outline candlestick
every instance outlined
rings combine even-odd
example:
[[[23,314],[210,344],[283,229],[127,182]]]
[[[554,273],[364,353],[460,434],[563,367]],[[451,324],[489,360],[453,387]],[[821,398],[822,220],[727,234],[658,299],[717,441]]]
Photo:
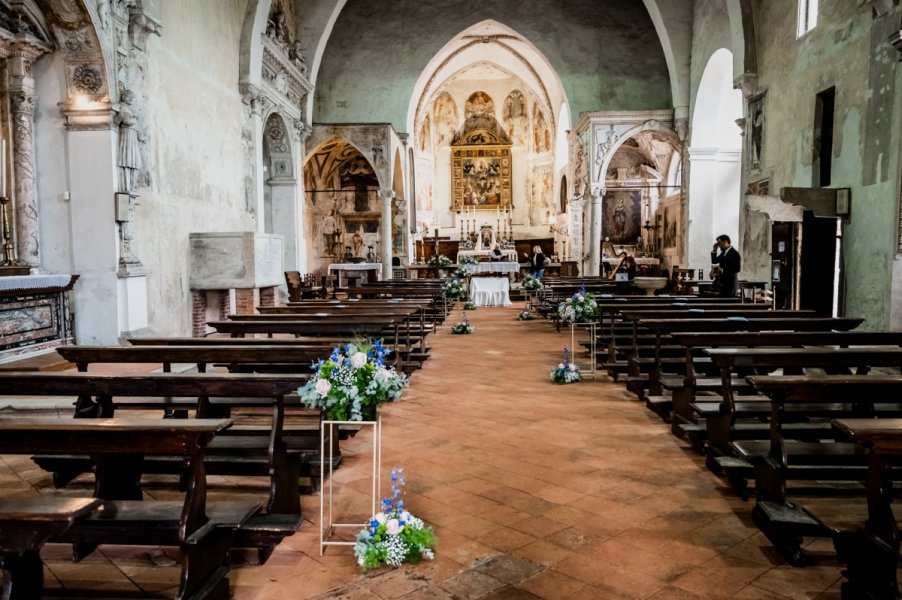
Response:
[[[6,152],[6,140],[4,139],[0,145],[0,197],[7,197],[7,175]]]

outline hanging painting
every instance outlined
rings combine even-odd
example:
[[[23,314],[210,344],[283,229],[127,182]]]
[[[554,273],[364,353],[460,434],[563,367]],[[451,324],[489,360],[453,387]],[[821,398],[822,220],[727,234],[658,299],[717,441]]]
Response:
[[[665,207],[664,214],[663,247],[666,249],[676,248],[678,244],[679,226],[679,219],[680,207],[679,203],[674,203]]]
[[[603,197],[603,205],[602,236],[613,244],[634,244],[641,235],[641,190],[620,190],[608,190]]]
[[[453,203],[456,210],[462,207],[491,208],[509,206],[511,202],[511,158],[509,146],[480,146],[478,147],[453,147],[452,159]]]

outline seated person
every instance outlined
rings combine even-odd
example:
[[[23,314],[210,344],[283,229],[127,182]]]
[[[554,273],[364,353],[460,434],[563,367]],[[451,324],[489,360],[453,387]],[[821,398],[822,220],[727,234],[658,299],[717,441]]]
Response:
[[[503,259],[503,255],[500,248],[499,244],[495,243],[491,251],[491,261],[495,262],[499,262]]]

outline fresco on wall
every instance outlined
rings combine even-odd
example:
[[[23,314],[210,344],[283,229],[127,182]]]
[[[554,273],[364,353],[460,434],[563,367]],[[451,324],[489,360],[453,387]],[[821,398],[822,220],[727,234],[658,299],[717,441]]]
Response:
[[[530,132],[529,129],[528,105],[525,97],[522,92],[518,90],[514,90],[507,97],[504,104],[502,118],[505,127],[511,140],[514,145],[527,146]]]
[[[551,148],[551,133],[549,129],[543,112],[538,106],[534,106],[533,121],[533,149],[538,153],[549,151]]]
[[[416,142],[417,148],[421,154],[424,154],[431,151],[432,147],[431,130],[430,118],[428,114],[425,117],[418,133],[418,138]]]
[[[680,227],[679,223],[680,219],[680,206],[678,202],[665,207],[664,212],[663,247],[666,249],[672,249],[678,246],[679,235]]]
[[[416,205],[417,211],[431,211],[433,206],[432,174],[433,165],[431,161],[425,158],[416,158],[415,163]]]
[[[459,125],[460,120],[457,106],[451,95],[446,92],[442,92],[436,99],[433,112],[433,119],[435,135],[434,140],[435,147],[439,147],[445,145],[449,145]]]
[[[641,190],[610,190],[605,193],[603,200],[602,223],[602,236],[607,239],[613,244],[634,244],[641,234]]]
[[[551,165],[541,165],[533,168],[528,190],[529,198],[529,218],[532,225],[547,225],[558,211],[553,198],[553,174]]]
[[[764,151],[764,140],[765,118],[764,104],[765,96],[762,94],[749,100],[749,106],[747,131],[749,132],[747,136],[748,150],[748,170],[753,173],[760,172],[763,163]]]
[[[468,120],[477,117],[495,117],[495,108],[493,99],[487,94],[481,91],[476,91],[467,100],[465,104],[465,118]]]

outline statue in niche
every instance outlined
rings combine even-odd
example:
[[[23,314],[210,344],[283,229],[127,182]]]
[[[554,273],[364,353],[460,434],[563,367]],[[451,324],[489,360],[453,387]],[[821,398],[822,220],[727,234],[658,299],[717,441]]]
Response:
[[[280,4],[274,5],[268,22],[265,34],[276,42],[284,47],[288,45],[289,41],[285,23],[285,14]]]
[[[140,149],[141,140],[138,131],[138,118],[133,107],[135,97],[133,92],[129,90],[124,90],[121,96],[121,102],[115,121],[119,128],[119,138],[117,160],[120,177],[120,190],[124,192],[131,192],[138,188],[140,173],[143,167]]]
[[[296,40],[292,45],[289,53],[289,57],[300,71],[302,76],[306,79],[308,77],[309,71],[307,64],[304,58],[300,41]]]
[[[357,257],[362,256],[361,252],[364,244],[364,240],[362,234],[363,227],[362,226],[355,230],[352,237],[353,249],[353,256]]]
[[[109,31],[111,24],[111,13],[110,0],[97,0],[97,7],[98,19],[103,30],[105,31]]]
[[[324,216],[322,222],[322,232],[324,236],[326,245],[326,254],[330,255],[334,255],[334,251],[336,243],[336,234],[338,231],[337,223],[335,217],[336,211],[333,207],[333,210]]]

